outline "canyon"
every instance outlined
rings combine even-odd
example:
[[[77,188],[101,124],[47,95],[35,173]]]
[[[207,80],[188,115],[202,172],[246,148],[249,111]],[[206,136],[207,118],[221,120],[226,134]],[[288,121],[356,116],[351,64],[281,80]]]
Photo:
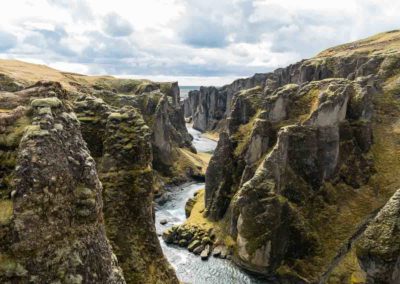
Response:
[[[44,66],[12,60],[0,60],[0,283],[182,283],[233,283],[389,283],[400,283],[400,190],[400,119],[400,31],[391,31],[325,50],[314,57],[274,71],[238,80],[222,87],[204,87],[190,91],[187,99],[181,100],[178,83],[115,78],[111,76],[88,76],[60,71]]]

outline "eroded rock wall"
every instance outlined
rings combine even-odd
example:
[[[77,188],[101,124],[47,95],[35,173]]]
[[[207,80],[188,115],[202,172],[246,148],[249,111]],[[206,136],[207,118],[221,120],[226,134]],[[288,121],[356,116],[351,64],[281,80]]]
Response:
[[[367,228],[357,245],[357,255],[362,268],[366,273],[366,279],[367,283],[383,283],[394,284],[400,282],[400,224],[399,220],[400,216],[400,191],[397,191]]]
[[[0,92],[1,166],[6,170],[1,172],[0,233],[0,279],[17,283],[50,283],[54,281],[69,283],[147,283],[178,283],[175,273],[163,256],[155,231],[153,206],[154,182],[152,142],[152,132],[138,110],[131,106],[118,107],[110,105],[93,95],[68,92],[55,82],[40,82],[18,92]]]
[[[37,96],[31,101],[29,113],[31,124],[26,127],[18,148],[18,154],[11,197],[13,210],[8,225],[3,224],[2,230],[1,259],[1,278],[3,282],[22,283],[51,283],[57,281],[68,283],[125,283],[122,272],[106,236],[103,213],[102,187],[96,172],[95,163],[88,150],[79,129],[79,122],[65,98],[49,90],[43,90],[52,84],[40,83],[37,87],[44,92],[26,91]],[[2,211],[5,203],[9,202],[6,198],[2,203]]]
[[[373,74],[378,74],[387,78],[400,63],[396,54],[380,54],[371,57],[367,54],[348,54],[344,56],[319,56],[290,65],[285,68],[281,68],[269,73],[260,74],[256,74],[252,77],[237,80],[230,84],[219,88],[209,87],[205,88],[203,87],[198,91],[192,91],[184,103],[185,113],[185,117],[192,117],[194,127],[201,131],[209,131],[224,128],[224,120],[229,117],[233,106],[234,96],[243,90],[253,88],[257,86],[264,88],[267,95],[278,88],[288,84],[301,84],[312,81],[317,81],[329,78],[344,78],[353,80],[361,76],[367,76]]]
[[[312,215],[323,214],[325,204],[330,204],[331,187],[340,186],[355,190],[367,184],[375,171],[373,161],[368,153],[373,143],[372,124],[373,103],[372,96],[378,92],[379,88],[374,77],[360,77],[355,81],[344,79],[328,79],[300,85],[294,84],[285,85],[272,92],[256,88],[239,92],[234,99],[230,116],[227,120],[227,131],[223,132],[206,176],[206,208],[205,215],[212,220],[221,220],[228,223],[228,232],[236,241],[237,252],[235,262],[246,269],[269,277],[274,275],[286,279],[292,278],[292,273],[298,273],[296,280],[300,283],[318,279],[318,273],[309,278],[292,268],[293,262],[300,259],[307,259],[318,254],[325,241],[315,226]],[[325,264],[320,263],[318,269],[322,271]],[[230,174],[220,174],[215,168]]]

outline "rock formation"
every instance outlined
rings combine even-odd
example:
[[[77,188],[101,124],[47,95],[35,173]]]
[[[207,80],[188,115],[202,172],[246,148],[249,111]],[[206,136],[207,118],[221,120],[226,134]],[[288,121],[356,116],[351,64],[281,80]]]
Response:
[[[156,234],[153,218],[153,174],[151,164],[152,160],[151,141],[151,132],[139,114],[133,109],[126,107],[117,112],[111,113],[107,121],[103,152],[104,154],[99,167],[100,175],[104,188],[105,212],[107,235],[110,239],[116,254],[121,263],[121,267],[125,272],[126,281],[130,283],[178,283],[174,271],[164,259]]]
[[[153,216],[153,197],[155,189],[155,174],[152,167],[153,157],[153,131],[146,123],[138,109],[128,105],[122,107],[115,104],[110,105],[94,95],[99,95],[91,85],[79,86],[74,90],[65,90],[60,83],[43,81],[18,91],[11,90],[0,93],[1,193],[0,207],[1,211],[1,239],[0,278],[5,281],[48,283],[58,280],[67,283],[146,283],[178,283],[175,273],[164,257],[156,235]],[[167,139],[173,149],[180,146],[168,139],[183,139],[182,147],[190,147],[190,136],[171,137]],[[182,132],[183,116],[171,109],[169,115],[174,122],[180,119]]]
[[[19,94],[20,98],[29,93],[35,96],[24,114],[26,120],[30,121],[25,128],[19,144],[11,195],[11,199],[2,199],[2,213],[6,204],[12,207],[7,220],[2,220],[1,232],[2,240],[1,245],[0,278],[3,283],[51,283],[59,281],[66,283],[126,283],[106,236],[102,208],[101,184],[98,178],[94,160],[90,155],[79,129],[79,122],[66,100],[65,93],[61,91],[58,94],[50,90],[44,91],[46,87],[61,87],[50,83],[40,83],[32,89]],[[7,121],[8,126],[13,122]]]
[[[229,115],[231,109],[230,107],[234,94],[241,90],[252,88],[263,84],[266,79],[267,74],[255,74],[254,76],[249,78],[236,80],[232,84],[224,86],[220,88],[210,87],[201,87],[199,91],[195,90],[189,92],[188,98],[184,100],[183,104],[185,117],[192,117],[193,121],[193,128],[203,132],[213,130],[220,127],[220,121]]]
[[[177,83],[160,83],[146,82],[138,85],[130,81],[124,81],[117,84],[113,81],[109,82],[105,81],[100,86],[95,84],[94,86],[96,90],[93,93],[95,97],[103,99],[108,105],[119,108],[123,106],[131,106],[139,110],[152,133],[151,137],[153,156],[153,167],[165,183],[180,183],[187,180],[193,176],[201,175],[201,171],[197,167],[186,160],[180,149],[185,149],[194,153],[195,151],[191,143],[192,138],[187,131],[184,120],[183,111],[180,105],[179,87]],[[187,168],[180,168],[184,163]]]
[[[367,283],[387,283],[394,284],[400,282],[400,236],[399,232],[400,228],[400,191],[398,190],[379,213],[366,230],[357,245],[357,253],[361,266],[367,275]]]
[[[204,121],[211,121],[215,117],[215,98],[200,101],[201,96],[207,93],[204,89],[197,96],[194,92],[185,104],[185,114],[193,117],[195,126],[200,113],[212,114],[207,119],[201,118],[201,130],[209,130],[218,125],[224,125],[215,154],[212,158],[206,175],[205,216],[216,224],[228,224],[224,231],[235,240],[235,252],[234,261],[243,268],[270,278],[297,283],[318,282],[330,269],[343,244],[348,242],[351,250],[354,234],[369,216],[385,203],[400,185],[400,181],[394,173],[398,164],[397,158],[390,154],[398,151],[397,117],[400,113],[398,96],[400,57],[397,31],[378,35],[367,40],[327,50],[315,57],[264,75],[265,80],[256,85],[248,83],[249,89],[239,86],[235,91],[229,108],[225,105],[221,109],[225,114],[208,126]],[[374,274],[374,258],[361,258],[362,266],[369,276]],[[394,258],[387,268],[397,271],[393,266]]]
[[[361,76],[367,76],[373,74],[378,74],[388,78],[400,64],[398,58],[395,53],[391,54],[386,52],[385,47],[380,43],[379,39],[370,45],[378,46],[376,51],[373,56],[370,56],[370,50],[367,42],[363,43],[361,48],[359,48],[359,52],[351,53],[352,49],[356,49],[349,44],[327,50],[310,59],[301,61],[284,68],[280,68],[270,73],[258,74],[248,78],[243,79],[239,79],[230,84],[220,88],[208,87],[201,87],[199,91],[193,91],[189,93],[189,97],[184,101],[185,117],[192,117],[194,128],[203,131],[208,131],[223,128],[226,120],[230,115],[235,94],[243,90],[250,89],[258,86],[264,89],[266,93],[274,90],[287,84],[296,84],[300,85],[307,82],[329,78],[346,78],[352,80]],[[389,34],[388,41],[393,49],[397,48],[396,43],[397,30]]]
[[[241,267],[266,278],[273,283],[347,283],[362,275],[366,283],[399,283],[399,203],[400,87],[400,31],[393,31],[353,43],[326,50],[315,57],[272,72],[238,80],[221,88],[207,87],[190,93],[182,108],[177,83],[156,83],[148,81],[85,76],[59,72],[43,66],[35,66],[35,72],[16,73],[21,63],[0,60],[0,129],[0,282],[9,283],[179,283],[173,270],[164,258],[155,231],[152,199],[158,187],[166,183],[179,183],[203,173],[193,160],[191,138],[185,127],[184,115],[193,119],[194,127],[202,131],[217,130],[221,132],[219,142],[206,173],[206,188],[187,204],[188,223],[172,227],[162,235],[166,242],[177,244],[206,259],[211,255],[230,258]],[[36,81],[47,76],[59,81]]]

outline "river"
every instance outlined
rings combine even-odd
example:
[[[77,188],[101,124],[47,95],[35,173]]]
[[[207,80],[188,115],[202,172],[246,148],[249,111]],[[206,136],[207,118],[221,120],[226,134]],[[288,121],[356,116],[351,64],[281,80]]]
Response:
[[[189,252],[185,249],[175,245],[168,245],[159,237],[164,254],[175,269],[178,277],[183,283],[202,284],[252,284],[265,283],[258,280],[244,272],[228,260],[211,257],[206,261],[202,261],[200,257]],[[168,190],[167,202],[162,205],[156,205],[156,229],[158,234],[161,235],[163,231],[172,226],[183,223],[186,220],[184,208],[187,200],[197,191],[206,185],[203,183],[191,183],[176,187]],[[194,137],[193,144],[196,148],[198,152],[211,152],[216,148],[217,142],[203,137],[201,133],[195,130],[188,125],[188,131]],[[169,222],[165,225],[161,225],[159,221],[165,219]]]

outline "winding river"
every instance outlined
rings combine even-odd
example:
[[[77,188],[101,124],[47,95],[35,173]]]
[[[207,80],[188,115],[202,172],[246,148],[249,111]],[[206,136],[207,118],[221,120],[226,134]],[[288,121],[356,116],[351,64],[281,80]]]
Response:
[[[219,258],[210,257],[207,261],[202,261],[200,257],[189,252],[185,249],[175,245],[167,245],[160,236],[160,241],[164,253],[169,261],[175,269],[180,280],[185,283],[202,284],[231,284],[264,283],[247,274],[228,260],[224,260]],[[184,208],[187,200],[197,191],[206,185],[203,183],[191,183],[170,189],[167,195],[167,200],[164,204],[156,206],[156,229],[158,234],[161,235],[164,230],[174,225],[183,223],[186,220]],[[196,148],[198,152],[212,152],[216,147],[216,142],[202,136],[201,133],[188,126],[189,133],[194,137],[193,144]],[[161,225],[159,221],[164,219],[169,222],[165,225]]]

